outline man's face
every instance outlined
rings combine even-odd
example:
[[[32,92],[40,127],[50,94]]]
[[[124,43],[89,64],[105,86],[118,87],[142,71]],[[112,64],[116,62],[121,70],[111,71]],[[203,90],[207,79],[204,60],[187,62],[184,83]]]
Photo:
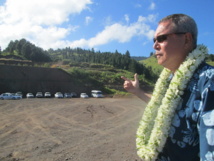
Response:
[[[155,55],[156,55],[158,63],[159,64],[170,70],[174,72],[178,69],[179,65],[183,62],[185,58],[188,53],[186,49],[185,48],[186,41],[185,40],[185,33],[180,33],[174,34],[177,33],[173,31],[173,27],[171,21],[167,21],[160,23],[157,28],[155,34],[154,39],[156,39],[156,41],[154,43],[153,47],[156,51]],[[166,35],[165,37],[160,37],[163,39],[158,39],[158,36],[162,35]]]

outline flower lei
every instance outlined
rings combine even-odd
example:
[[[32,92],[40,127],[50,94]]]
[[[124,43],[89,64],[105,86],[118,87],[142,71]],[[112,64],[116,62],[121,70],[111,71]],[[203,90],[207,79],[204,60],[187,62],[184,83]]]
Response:
[[[164,146],[169,133],[170,127],[176,108],[180,101],[188,82],[196,69],[201,63],[205,59],[207,52],[207,48],[202,45],[198,45],[197,48],[188,55],[185,60],[178,69],[170,82],[169,77],[171,73],[168,69],[164,68],[155,86],[154,91],[152,97],[145,110],[142,119],[139,124],[139,127],[137,131],[137,140],[136,138],[137,153],[140,157],[146,161],[154,161],[162,150]]]

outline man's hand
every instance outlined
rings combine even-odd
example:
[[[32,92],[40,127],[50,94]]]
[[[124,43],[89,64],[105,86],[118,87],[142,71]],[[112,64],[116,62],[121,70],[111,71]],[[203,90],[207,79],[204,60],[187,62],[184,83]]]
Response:
[[[124,80],[123,88],[124,86],[124,89],[131,93],[136,94],[138,93],[136,92],[140,90],[139,85],[139,81],[137,73],[134,75],[134,81],[130,80],[127,78],[123,76],[120,77]]]
[[[148,103],[150,99],[150,95],[146,93],[140,88],[139,83],[138,75],[136,73],[134,76],[134,80],[130,80],[127,78],[123,76],[120,77],[124,80],[124,82],[123,87],[129,92],[135,95],[144,101]]]

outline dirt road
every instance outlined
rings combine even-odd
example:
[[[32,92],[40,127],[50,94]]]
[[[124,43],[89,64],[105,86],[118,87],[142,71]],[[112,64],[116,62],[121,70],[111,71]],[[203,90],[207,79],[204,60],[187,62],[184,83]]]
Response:
[[[10,100],[0,100],[0,160],[3,161],[84,161],[140,161],[136,153],[135,144],[135,136],[139,121],[141,117],[146,104],[138,98],[104,98],[98,99],[94,98],[84,99],[79,98],[65,99],[40,99],[36,98],[34,99]]]

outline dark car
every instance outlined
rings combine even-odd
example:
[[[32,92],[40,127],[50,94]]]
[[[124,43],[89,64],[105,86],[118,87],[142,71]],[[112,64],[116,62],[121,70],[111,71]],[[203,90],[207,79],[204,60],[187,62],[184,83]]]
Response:
[[[36,95],[37,98],[42,98],[43,96],[42,92],[37,92]]]
[[[72,94],[70,93],[64,93],[64,98],[72,98]]]

